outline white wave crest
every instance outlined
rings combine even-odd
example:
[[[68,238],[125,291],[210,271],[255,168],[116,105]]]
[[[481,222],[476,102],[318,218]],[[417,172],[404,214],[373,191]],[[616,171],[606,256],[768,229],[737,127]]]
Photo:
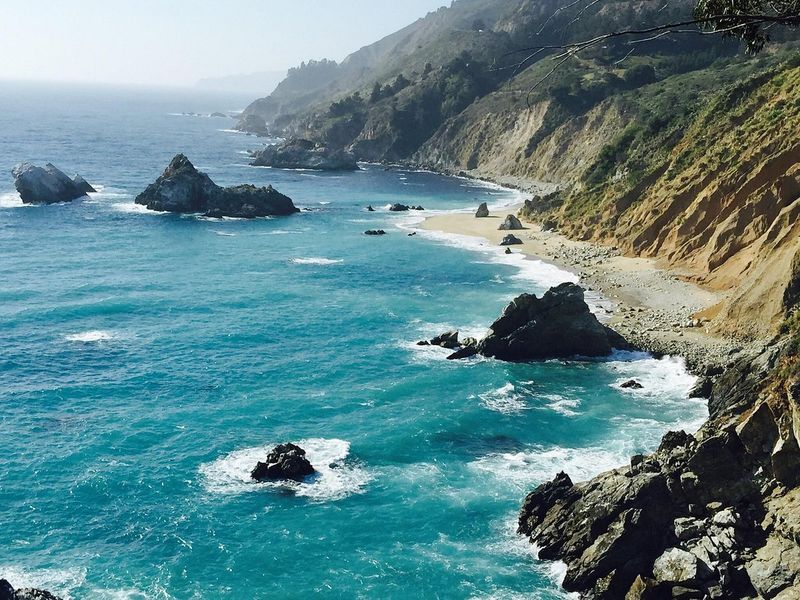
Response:
[[[508,383],[497,389],[478,395],[482,403],[488,409],[505,414],[513,414],[521,412],[529,408],[525,401],[525,395],[518,390],[513,383]]]
[[[340,264],[344,262],[342,259],[332,259],[317,257],[306,257],[304,258],[295,258],[290,260],[291,264],[304,265],[310,265],[325,266],[337,264]]]
[[[66,335],[64,339],[69,342],[86,343],[94,343],[108,341],[115,339],[115,335],[109,331],[97,330],[92,330],[74,334]]]
[[[4,193],[0,195],[0,208],[17,208],[29,206],[33,205],[27,205],[23,203],[21,197],[16,193]]]
[[[296,495],[306,497],[315,501],[339,500],[352,494],[360,493],[373,477],[362,467],[346,463],[350,448],[349,442],[336,439],[324,439],[314,438],[296,442],[299,446],[306,450],[306,456],[317,471],[316,475],[303,482],[254,482],[249,474],[259,461],[263,460],[275,444],[235,451],[215,461],[202,465],[200,471],[207,491],[217,494],[238,494],[267,489],[293,491]]]

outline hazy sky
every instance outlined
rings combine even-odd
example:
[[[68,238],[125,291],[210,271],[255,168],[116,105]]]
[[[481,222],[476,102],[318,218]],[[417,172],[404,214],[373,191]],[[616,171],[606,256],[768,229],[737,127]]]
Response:
[[[351,52],[392,32],[443,5],[450,4],[447,0],[0,0],[0,79],[22,79],[180,85],[190,85],[202,78],[274,70],[282,70],[311,58],[331,58],[339,60]]]

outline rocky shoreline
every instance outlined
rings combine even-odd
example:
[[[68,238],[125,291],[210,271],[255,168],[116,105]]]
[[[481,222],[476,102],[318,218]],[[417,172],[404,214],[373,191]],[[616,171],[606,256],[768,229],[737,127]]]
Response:
[[[679,274],[663,270],[653,261],[623,257],[617,249],[571,240],[535,224],[525,223],[522,252],[578,274],[582,284],[611,302],[596,308],[603,321],[636,347],[656,355],[682,356],[699,381],[691,396],[708,398],[710,418],[696,434],[669,432],[652,455],[632,457],[630,464],[577,484],[565,472],[528,494],[520,511],[518,531],[539,548],[539,559],[563,561],[567,567],[563,588],[591,600],[630,600],[754,598],[793,600],[800,583],[800,386],[787,370],[797,361],[797,342],[787,340],[787,335],[770,340],[739,340],[714,334],[705,316],[722,297],[696,287]],[[503,238],[497,228],[505,212],[495,215],[451,215],[427,219],[424,228],[487,238],[493,246]]]

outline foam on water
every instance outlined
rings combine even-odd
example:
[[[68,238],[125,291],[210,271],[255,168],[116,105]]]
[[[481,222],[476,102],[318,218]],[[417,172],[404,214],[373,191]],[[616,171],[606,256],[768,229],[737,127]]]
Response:
[[[145,205],[137,204],[131,201],[132,202],[124,202],[111,204],[113,209],[119,212],[134,214],[144,214],[158,216],[163,216],[171,214],[167,212],[155,211],[148,209]]]
[[[482,403],[487,408],[505,414],[512,414],[521,412],[529,408],[525,401],[525,395],[518,390],[513,383],[508,383],[498,389],[478,395]]]
[[[303,257],[301,258],[296,258],[290,259],[290,263],[298,265],[307,265],[326,266],[344,263],[343,259],[332,259],[321,257]]]
[[[303,496],[315,501],[339,500],[352,494],[361,493],[372,478],[369,472],[361,466],[348,461],[350,443],[342,440],[313,438],[299,441],[298,445],[306,450],[306,456],[318,473],[303,482],[254,482],[249,475],[259,461],[263,461],[268,453],[276,444],[272,444],[235,451],[215,461],[202,465],[200,470],[204,486],[209,493],[232,495],[268,489],[293,491],[297,496]]]
[[[95,343],[112,340],[116,337],[112,332],[100,330],[92,330],[73,334],[65,335],[64,339],[69,342],[86,343]]]
[[[33,205],[27,205],[23,203],[21,197],[16,193],[4,193],[0,195],[0,208],[13,208],[28,207]]]

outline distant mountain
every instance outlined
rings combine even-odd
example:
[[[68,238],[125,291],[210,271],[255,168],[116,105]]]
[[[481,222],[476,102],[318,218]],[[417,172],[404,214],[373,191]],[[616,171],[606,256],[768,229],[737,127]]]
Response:
[[[196,83],[196,87],[209,90],[252,93],[255,94],[271,94],[277,86],[286,76],[286,71],[266,71],[248,74],[243,74],[201,79]]]

